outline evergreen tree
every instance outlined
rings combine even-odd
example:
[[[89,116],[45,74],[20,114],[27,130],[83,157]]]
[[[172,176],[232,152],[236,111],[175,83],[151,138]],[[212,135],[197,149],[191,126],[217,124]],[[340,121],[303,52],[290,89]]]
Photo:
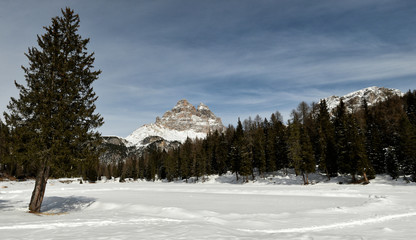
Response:
[[[319,105],[319,111],[317,119],[318,137],[318,142],[317,153],[318,157],[319,169],[327,174],[328,180],[332,176],[336,176],[338,171],[337,158],[337,153],[334,133],[335,133],[334,127],[330,120],[330,118],[325,100],[322,100]]]
[[[399,142],[398,151],[399,149],[398,161],[405,175],[411,175],[413,180],[416,181],[416,127],[408,120],[407,116],[403,116],[400,122]]]
[[[320,104],[313,102],[311,105],[307,120],[305,123],[305,127],[309,136],[313,150],[314,154],[315,162],[315,164],[319,164],[320,160],[320,138],[319,140],[320,132],[320,128],[318,120],[320,108]]]
[[[217,162],[217,164],[216,164],[218,168],[217,173],[219,175],[225,174],[229,169],[229,166],[227,166],[227,158],[229,146],[230,145],[227,141],[226,137],[224,133],[223,133],[219,136],[218,141],[218,143],[216,152],[215,153],[216,157],[215,158]]]
[[[227,169],[227,171],[233,171],[233,161],[234,155],[233,157],[235,150],[234,143],[235,137],[235,133],[236,131],[234,126],[230,124],[229,124],[225,132],[224,137],[224,142],[227,145],[222,147],[225,148],[226,157],[225,161],[226,160],[225,164]]]
[[[15,142],[13,144],[16,148],[14,153],[21,152],[20,157],[36,162],[37,172],[35,186],[29,206],[30,212],[39,212],[42,203],[47,181],[50,174],[50,168],[54,171],[70,172],[71,168],[80,165],[84,172],[87,167],[98,161],[98,155],[95,151],[100,139],[99,133],[92,130],[104,124],[101,116],[95,113],[95,102],[97,98],[91,85],[98,77],[101,71],[93,71],[94,54],[88,54],[85,49],[90,39],[82,39],[77,32],[79,28],[79,16],[68,8],[62,11],[63,16],[52,18],[52,26],[45,27],[46,33],[38,38],[39,48],[31,47],[26,55],[29,61],[29,67],[22,67],[25,73],[26,86],[15,83],[20,92],[19,99],[12,98],[8,107],[10,114],[5,113],[6,122],[11,128],[11,133]]]
[[[207,172],[210,174],[216,174],[221,175],[227,172],[227,168],[226,164],[227,156],[227,144],[224,133],[220,134],[217,130],[213,133],[208,134],[206,141],[205,153],[208,161],[207,164]]]
[[[400,121],[405,114],[403,107],[404,103],[402,98],[398,96],[391,96],[385,101],[379,103],[375,106],[371,108],[371,112],[374,116],[375,126],[376,124],[377,128],[374,136],[378,135],[381,143],[381,147],[383,150],[384,161],[383,159],[382,161],[385,165],[386,172],[390,174],[393,178],[397,178],[399,176],[401,168],[399,164],[400,150],[400,141],[399,137],[400,127]],[[381,167],[377,166],[376,171]]]
[[[205,151],[204,144],[205,141],[203,140],[196,139],[193,144],[192,152],[193,162],[192,169],[193,167],[192,176],[195,176],[197,181],[199,180],[199,177],[204,177],[207,173],[207,165],[208,167],[207,160],[207,155]]]
[[[289,135],[287,143],[288,145],[288,158],[290,161],[290,165],[295,168],[296,175],[300,175],[301,174],[302,154],[302,148],[300,140],[301,136],[300,129],[300,123],[296,117],[297,116],[293,114],[294,118],[293,122],[289,123],[288,130],[289,128]]]
[[[158,179],[165,179],[167,178],[166,161],[166,160],[168,156],[167,152],[163,149],[158,149],[158,163],[156,166]]]
[[[123,160],[120,160],[117,166],[117,171],[119,178],[119,182],[125,182],[126,174],[126,170],[125,165]]]
[[[249,179],[250,174],[251,175],[254,181],[254,171],[253,167],[254,161],[253,150],[254,148],[253,139],[249,137],[248,138],[244,138],[240,139],[239,147],[240,151],[240,162],[239,174],[243,176],[243,181],[248,183]]]
[[[376,121],[374,113],[368,107],[367,101],[365,99],[363,103],[364,118],[365,124],[366,148],[366,152],[369,161],[374,168],[375,173],[379,174],[380,173],[386,173],[386,165],[382,142],[381,130],[379,126]]]
[[[147,166],[148,170],[146,179],[149,180],[154,181],[160,177],[158,174],[160,169],[162,157],[162,152],[156,148],[154,149],[150,149],[148,153],[148,157]]]
[[[390,146],[384,149],[384,155],[386,163],[387,172],[393,179],[397,179],[399,176],[399,163],[397,150],[395,147],[391,146]]]
[[[9,135],[9,131],[6,125],[0,120],[0,173],[5,172],[6,169],[5,169],[7,162],[7,161],[9,158],[9,149],[8,145],[9,139],[8,141]]]
[[[409,120],[415,127],[416,125],[416,90],[413,90],[413,92],[409,90],[405,95],[404,97],[405,103],[405,110]]]
[[[261,123],[256,122],[256,125],[254,126],[253,127],[251,136],[252,140],[252,147],[253,145],[252,152],[252,163],[253,163],[252,167],[257,169],[259,176],[264,177],[264,172],[266,172],[266,160],[265,145],[266,141],[265,138],[264,129]],[[253,177],[254,179],[254,175],[253,173]]]
[[[292,110],[292,121],[289,125],[288,154],[290,160],[292,165],[295,169],[296,175],[302,174],[303,179],[305,184],[309,184],[308,178],[308,174],[315,171],[315,160],[313,148],[310,139],[306,125],[310,124],[310,113],[309,106],[305,102],[301,102],[296,110]]]
[[[305,185],[309,184],[309,180],[308,176],[310,172],[311,173],[315,172],[315,165],[316,167],[313,148],[307,131],[306,131],[305,127],[302,127],[301,130],[300,139],[301,151],[301,155],[302,161],[301,159],[300,169],[303,177],[304,183]]]
[[[166,179],[170,182],[174,180],[177,176],[178,168],[178,159],[179,157],[177,148],[172,150],[168,151],[165,163],[166,169]]]
[[[192,140],[189,138],[187,138],[180,148],[180,154],[179,152],[180,158],[179,175],[182,179],[186,179],[186,183],[189,180],[187,179],[191,177],[191,167],[193,163],[192,148]]]
[[[288,168],[289,166],[287,140],[286,126],[282,123],[282,118],[279,112],[271,115],[271,124],[270,139],[271,151],[270,155],[271,161],[275,162],[276,169],[278,170],[284,168]]]
[[[412,175],[412,180],[416,182],[416,90],[410,91],[404,95],[406,116],[403,116],[400,121],[400,146],[401,154],[400,158],[405,164],[405,171]]]
[[[265,119],[263,124],[264,130],[264,141],[263,146],[264,150],[265,162],[266,167],[265,168],[267,172],[273,172],[277,170],[276,165],[276,160],[272,156],[274,150],[273,148],[273,144],[275,137],[275,136],[272,132],[272,126],[267,119]]]
[[[347,115],[345,105],[343,101],[341,100],[335,111],[334,123],[335,133],[335,137],[337,153],[337,161],[338,171],[342,173],[351,173],[351,167],[349,163],[348,154],[348,142],[346,134],[347,134]]]
[[[138,157],[135,155],[134,155],[129,158],[131,165],[131,175],[130,177],[134,179],[132,180],[137,180],[139,176],[138,175]]]
[[[238,182],[238,177],[241,169],[242,163],[242,153],[244,134],[242,124],[239,118],[238,121],[237,127],[234,134],[233,135],[232,141],[230,149],[230,156],[231,168],[232,172],[236,174],[236,179]]]
[[[345,159],[347,167],[348,165],[349,172],[352,176],[355,182],[355,174],[361,174],[363,178],[364,183],[368,184],[369,182],[367,175],[367,173],[373,174],[373,169],[367,157],[365,146],[365,138],[363,133],[359,126],[356,118],[352,115],[348,115],[347,124],[348,122],[347,129],[347,156]]]

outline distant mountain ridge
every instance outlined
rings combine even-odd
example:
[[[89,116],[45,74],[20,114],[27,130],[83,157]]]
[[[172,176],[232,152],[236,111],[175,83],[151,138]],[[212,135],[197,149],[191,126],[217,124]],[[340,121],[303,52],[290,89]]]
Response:
[[[395,95],[400,96],[405,95],[401,91],[397,89],[380,87],[373,86],[356,91],[350,93],[343,96],[332,96],[320,100],[325,100],[328,107],[330,113],[338,106],[341,100],[345,103],[348,112],[352,112],[357,110],[362,106],[364,99],[367,101],[367,106],[371,106],[379,102],[382,102],[386,100],[390,97]]]
[[[217,117],[205,104],[201,103],[196,108],[185,99],[179,101],[172,109],[164,113],[163,118],[157,117],[155,123],[146,124],[140,127],[133,132],[126,138],[114,137],[108,136],[103,138],[103,147],[105,150],[100,159],[103,162],[112,162],[127,158],[129,154],[138,155],[142,154],[144,149],[163,149],[167,150],[178,147],[189,137],[190,139],[201,138],[205,138],[209,132],[217,131],[222,132],[226,130],[222,123],[221,118]],[[331,113],[339,104],[341,99],[343,100],[349,113],[355,111],[361,107],[365,98],[369,107],[385,100],[394,95],[401,96],[405,95],[400,90],[381,87],[369,87],[341,96],[333,96],[325,98],[328,108]]]
[[[160,147],[168,149],[172,142],[177,146],[188,138],[192,139],[201,138],[205,138],[209,132],[217,131],[222,132],[226,130],[222,123],[221,118],[217,117],[205,104],[200,103],[196,108],[185,99],[179,101],[172,109],[165,112],[161,118],[157,116],[155,122],[141,126],[124,139],[126,146],[142,148],[156,143]],[[352,92],[343,96],[331,96],[324,99],[327,104],[329,112],[332,112],[339,104],[342,99],[345,104],[348,112],[352,112],[358,110],[362,105],[365,98],[369,107],[383,101],[394,95],[401,96],[405,95],[400,90],[396,89],[373,86]]]
[[[126,138],[130,146],[143,147],[153,143],[152,139],[160,141],[163,140],[170,142],[179,142],[183,143],[188,137],[192,139],[199,138],[205,138],[209,132],[217,131],[221,132],[225,130],[225,128],[222,123],[221,118],[215,116],[209,108],[205,104],[201,103],[196,108],[186,100],[184,99],[177,102],[177,104],[170,110],[164,113],[163,118],[157,117],[155,123],[146,124],[136,130],[127,137]]]

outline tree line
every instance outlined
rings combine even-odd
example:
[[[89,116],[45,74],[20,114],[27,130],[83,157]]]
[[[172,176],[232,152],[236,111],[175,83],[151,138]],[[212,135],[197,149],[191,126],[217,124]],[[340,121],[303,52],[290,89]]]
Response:
[[[309,104],[302,102],[292,111],[290,120],[285,124],[279,112],[273,113],[269,119],[258,116],[238,121],[237,126],[229,125],[223,133],[216,131],[211,133],[204,139],[188,139],[178,147],[167,151],[152,147],[140,152],[126,153],[126,148],[119,146],[117,151],[124,156],[115,161],[107,162],[93,162],[88,166],[81,162],[52,166],[51,176],[59,177],[83,176],[87,179],[96,180],[101,176],[112,177],[140,179],[152,180],[165,179],[169,181],[205,178],[208,175],[216,174],[221,175],[231,171],[238,181],[242,178],[244,182],[281,170],[294,169],[295,173],[303,178],[305,184],[309,183],[308,175],[317,171],[323,174],[329,179],[340,174],[349,174],[354,182],[366,183],[377,174],[388,174],[394,179],[402,175],[411,176],[409,180],[416,181],[416,90],[405,93],[403,97],[392,95],[385,101],[370,106],[364,101],[360,109],[349,113],[343,101],[330,113],[325,101]],[[27,177],[36,176],[35,167],[29,159],[23,160],[11,155],[7,140],[10,135],[9,129],[4,123],[0,123],[0,170],[10,175]]]
[[[319,103],[308,104],[302,101],[292,112],[290,119],[285,125],[279,112],[273,113],[269,119],[258,116],[241,121],[239,119],[236,127],[230,125],[224,133],[215,132],[208,134],[206,139],[187,139],[180,147],[167,151],[155,148],[150,148],[140,155],[134,154],[127,156],[125,161],[101,164],[100,173],[108,177],[113,177],[154,180],[165,179],[169,181],[180,180],[186,181],[192,177],[197,179],[214,174],[221,175],[231,170],[237,180],[242,179],[246,182],[256,177],[263,177],[278,170],[294,169],[295,173],[303,178],[305,184],[309,183],[308,175],[317,171],[325,175],[328,179],[343,174],[351,175],[352,182],[368,183],[377,174],[388,174],[395,179],[402,175],[411,176],[409,180],[416,181],[416,91],[409,91],[403,97],[391,96],[385,101],[369,106],[365,100],[359,109],[349,113],[343,101],[330,113],[324,99]]]

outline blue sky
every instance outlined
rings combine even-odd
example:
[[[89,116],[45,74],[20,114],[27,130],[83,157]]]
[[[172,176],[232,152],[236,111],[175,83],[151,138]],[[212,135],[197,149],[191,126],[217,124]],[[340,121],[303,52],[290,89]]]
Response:
[[[72,8],[80,15],[81,23],[80,33],[82,37],[91,39],[88,50],[96,53],[95,67],[104,71],[93,85],[98,96],[97,111],[105,118],[105,124],[99,130],[105,135],[126,136],[143,124],[154,122],[156,117],[173,107],[177,101],[184,98],[196,106],[203,101],[227,125],[236,123],[238,117],[243,119],[257,115],[269,118],[272,112],[279,111],[287,121],[290,112],[302,101],[311,102],[333,95],[343,95],[362,88],[373,86],[395,88],[405,91],[416,88],[416,1],[410,0],[338,0],[277,0],[273,1],[217,0],[107,1],[74,1],[52,0],[31,1],[1,0],[0,8],[0,81],[2,92],[0,96],[0,112],[5,111],[11,96],[16,97],[18,93],[13,84],[14,79],[24,84],[24,74],[20,67],[29,63],[24,55],[28,47],[37,46],[36,35],[44,33],[43,26],[50,26],[51,18],[60,14],[60,9],[67,6]]]

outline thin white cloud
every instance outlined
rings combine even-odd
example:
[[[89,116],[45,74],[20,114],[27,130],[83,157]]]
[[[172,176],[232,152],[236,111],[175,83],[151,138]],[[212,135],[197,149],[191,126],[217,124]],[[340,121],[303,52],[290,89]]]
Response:
[[[99,2],[73,1],[53,1],[14,3],[10,5],[0,4],[0,19],[1,38],[0,57],[1,86],[9,93],[0,96],[0,110],[4,110],[11,95],[17,95],[12,80],[23,80],[23,73],[19,66],[27,64],[23,54],[29,46],[35,45],[36,34],[44,32],[41,27],[50,24],[50,17],[60,14],[58,8],[68,5],[75,8],[81,16],[81,36],[91,38],[90,50],[96,52],[96,67],[104,71],[94,86],[99,97],[98,108],[107,122],[102,129],[104,134],[125,136],[141,124],[153,122],[155,117],[172,108],[179,99],[186,98],[194,104],[205,102],[226,123],[235,123],[238,116],[242,117],[259,114],[266,117],[278,109],[285,117],[301,101],[312,102],[333,94],[344,94],[357,87],[385,83],[390,79],[394,80],[416,76],[416,49],[414,43],[390,38],[399,31],[386,23],[396,20],[389,17],[389,13],[404,13],[399,16],[412,16],[405,4],[392,1],[305,1],[300,5],[287,1],[255,3],[251,1],[204,2],[200,1],[107,1]],[[364,20],[359,27],[348,15],[361,11]],[[415,89],[416,83],[402,80],[393,86]],[[373,32],[374,22],[390,28],[383,31]],[[413,21],[401,22],[405,31]],[[383,19],[372,18],[372,14]],[[405,36],[416,36],[410,32]],[[15,15],[8,13],[15,11]],[[323,22],[326,17],[329,21]]]

